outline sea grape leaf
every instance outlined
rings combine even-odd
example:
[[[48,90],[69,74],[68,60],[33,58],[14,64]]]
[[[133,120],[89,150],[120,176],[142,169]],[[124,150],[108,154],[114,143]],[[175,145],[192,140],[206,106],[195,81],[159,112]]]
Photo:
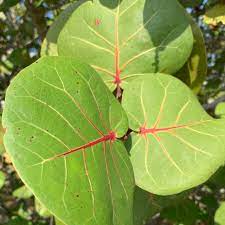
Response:
[[[58,55],[57,46],[57,42],[59,34],[61,31],[63,27],[71,15],[74,10],[80,5],[87,0],[80,0],[82,1],[75,2],[71,4],[58,16],[49,29],[47,33],[46,37],[43,42],[41,48],[41,56],[56,56]]]
[[[112,91],[118,86],[125,88],[126,84],[133,78],[144,73],[163,71],[172,74],[178,71],[184,64],[191,52],[193,44],[193,38],[191,28],[182,6],[175,0],[168,1],[162,0],[116,0],[93,0],[84,3],[74,11],[60,33],[58,40],[58,55],[72,56],[80,59],[88,63],[100,73],[103,79]]]
[[[225,102],[221,102],[223,103],[219,103],[216,107],[215,110],[215,114],[220,117],[223,118],[225,118]]]
[[[132,143],[130,153],[135,176],[136,184],[143,189],[150,192],[161,195],[175,194],[198,185],[206,181],[220,166],[224,164],[225,150],[225,120],[216,120],[209,116],[203,109],[190,89],[176,78],[163,74],[150,74],[135,79],[124,92],[122,104],[128,115],[129,123],[129,127],[134,131],[131,135],[131,141]]]
[[[215,214],[215,225],[225,225],[225,202],[221,202],[221,204],[219,208],[217,210]]]
[[[0,190],[3,186],[5,181],[5,175],[1,170],[0,172]]]
[[[102,81],[98,74],[89,66],[70,58],[58,57],[44,57],[39,60],[19,73],[7,89],[5,107],[3,113],[3,126],[7,129],[3,140],[14,165],[23,181],[30,189],[38,200],[54,215],[67,225],[86,225],[99,224],[112,225],[133,224],[133,216],[132,212],[134,181],[132,167],[126,150],[121,141],[117,139],[125,134],[128,128],[127,117],[121,106]]]
[[[204,81],[207,74],[207,59],[205,43],[203,35],[200,28],[189,14],[186,15],[189,19],[191,26],[193,34],[194,39],[194,43],[191,55],[188,60],[182,68],[174,75],[183,81],[197,94],[200,90],[201,86]]]
[[[222,4],[217,4],[211,8],[207,11],[206,12],[204,16],[204,22],[208,24],[215,25],[215,26],[219,23],[225,24],[225,4],[221,3]]]

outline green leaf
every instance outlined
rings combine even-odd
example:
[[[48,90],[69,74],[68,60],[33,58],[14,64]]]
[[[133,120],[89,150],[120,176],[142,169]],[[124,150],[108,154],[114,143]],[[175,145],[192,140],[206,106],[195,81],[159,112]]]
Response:
[[[220,166],[224,164],[225,150],[225,121],[211,118],[203,109],[190,89],[180,81],[174,77],[163,74],[151,74],[141,77],[133,81],[128,88],[124,91],[122,104],[128,115],[129,123],[129,127],[134,131],[131,135],[132,146],[130,152],[135,176],[136,184],[143,189],[150,192],[161,195],[166,195],[178,193],[184,190],[189,189],[206,181]]]
[[[217,210],[215,214],[215,225],[225,225],[225,202],[222,202],[220,206]]]
[[[39,60],[19,73],[13,81],[7,91],[5,106],[3,113],[3,125],[8,128],[4,138],[5,146],[12,159],[13,164],[24,182],[32,191],[41,203],[45,205],[48,210],[67,225],[101,224],[108,225],[132,225],[133,215],[132,211],[133,203],[134,182],[130,160],[126,150],[119,138],[125,135],[128,128],[126,115],[119,103],[101,80],[98,74],[89,66],[73,59],[61,57],[44,57]]]
[[[86,0],[82,0],[77,2],[76,2],[69,5],[57,18],[51,26],[48,31],[46,37],[43,42],[41,48],[41,56],[56,56],[58,55],[57,46],[57,42],[59,34],[69,18],[74,10],[81,4]]]
[[[185,15],[185,11],[176,0],[164,1],[166,0],[125,0],[121,1],[109,0],[93,0],[84,3],[74,11],[61,32],[58,39],[58,51],[59,55],[72,56],[80,59],[88,63],[100,73],[103,79],[112,91],[119,86],[123,88],[134,78],[145,73],[161,71],[173,74],[179,70],[184,64],[191,52],[193,44],[193,38],[191,28],[188,20]]]
[[[209,9],[204,16],[204,22],[208,24],[215,25],[215,26],[219,23],[225,24],[225,4],[216,4],[216,5]]]
[[[219,103],[216,107],[215,112],[216,115],[220,117],[225,118],[225,102],[221,102],[223,103]]]
[[[3,186],[5,181],[5,175],[1,170],[0,172],[0,190]]]
[[[23,186],[17,189],[13,192],[13,196],[17,197],[18,198],[27,199],[33,196],[32,192],[24,185]]]
[[[207,59],[205,43],[201,30],[197,24],[195,22],[190,15],[186,14],[189,19],[191,26],[194,38],[194,42],[193,49],[191,55],[186,63],[182,68],[175,76],[182,80],[183,81],[197,94],[200,90],[201,86],[204,81],[207,74]]]

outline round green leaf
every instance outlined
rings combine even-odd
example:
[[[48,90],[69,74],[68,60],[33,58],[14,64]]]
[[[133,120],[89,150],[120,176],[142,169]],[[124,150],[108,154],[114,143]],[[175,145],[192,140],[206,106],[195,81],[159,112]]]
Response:
[[[5,181],[5,175],[1,170],[0,172],[0,190],[3,186]]]
[[[220,206],[217,210],[215,214],[215,225],[225,225],[225,202],[222,202]]]
[[[58,55],[57,46],[57,42],[59,34],[74,10],[81,4],[87,0],[83,0],[71,4],[61,13],[53,23],[49,29],[47,33],[46,37],[43,42],[41,48],[41,56],[56,56]]]
[[[193,44],[193,38],[191,28],[188,20],[185,15],[185,11],[176,0],[164,1],[166,0],[125,0],[121,1],[109,0],[92,0],[84,3],[74,11],[61,32],[58,39],[58,51],[59,55],[70,56],[76,57],[88,63],[100,73],[103,79],[112,91],[117,86],[124,88],[129,81],[139,75],[145,73],[161,71],[173,74],[179,70],[184,64],[191,52]]]
[[[187,14],[187,16],[189,19],[191,26],[194,38],[194,42],[193,49],[191,55],[188,60],[182,68],[174,75],[183,81],[197,94],[200,90],[201,86],[204,81],[207,74],[207,59],[205,43],[203,35],[200,28],[192,18],[191,16]]]
[[[59,57],[44,57],[39,60],[19,73],[13,81],[7,91],[5,106],[3,113],[3,124],[7,129],[4,139],[5,146],[12,159],[14,165],[25,184],[29,187],[37,198],[53,214],[67,225],[77,224],[82,225],[102,224],[107,225],[132,225],[133,217],[132,213],[134,182],[130,160],[126,150],[121,141],[117,139],[125,134],[128,128],[127,118],[121,106],[102,81],[97,73],[89,66],[69,58]]]
[[[153,75],[150,74],[134,80],[124,92],[123,97],[123,105],[128,114],[130,128],[135,131],[131,135],[131,148],[130,152],[137,185],[143,189],[156,194],[165,195],[174,194],[198,185],[206,181],[220,166],[224,164],[225,150],[225,121],[211,118],[203,109],[190,89],[180,81],[174,77],[163,74]]]

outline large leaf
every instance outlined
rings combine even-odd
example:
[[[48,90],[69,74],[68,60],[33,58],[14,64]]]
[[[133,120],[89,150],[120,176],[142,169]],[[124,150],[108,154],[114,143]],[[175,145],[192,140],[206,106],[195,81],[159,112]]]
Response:
[[[128,88],[124,91],[122,103],[128,114],[130,128],[134,131],[131,135],[131,141],[132,143],[130,152],[137,185],[143,189],[156,194],[165,195],[177,193],[198,185],[206,181],[220,166],[224,164],[225,156],[225,120],[216,120],[210,117],[203,109],[190,89],[180,81],[174,77],[163,74],[149,75],[141,77],[133,81]]]
[[[77,57],[90,64],[101,74],[103,79],[112,90],[120,85],[124,88],[127,83],[133,78],[144,73],[161,71],[169,73],[174,73],[182,67],[189,56],[191,52],[193,43],[192,31],[184,10],[176,0],[122,0],[92,0],[84,3],[74,11],[61,32],[58,39],[58,51],[59,55],[70,56]]]
[[[122,108],[94,70],[90,67],[69,58],[53,57],[44,57],[21,72],[13,81],[7,91],[5,107],[3,113],[3,124],[7,129],[4,139],[5,146],[11,157],[14,165],[25,184],[29,187],[37,198],[55,215],[67,225],[94,225],[98,224],[113,225],[132,224],[133,217],[132,210],[134,184],[132,170],[128,154],[121,141],[116,139],[125,135],[128,128],[126,116]]]
[[[46,37],[43,42],[41,48],[41,55],[44,56],[56,56],[58,55],[57,46],[57,42],[59,34],[74,10],[81,4],[88,0],[83,0],[71,4],[60,14],[51,26],[48,31]]]
[[[188,17],[190,22],[194,38],[194,42],[193,49],[191,55],[188,60],[182,68],[177,72],[175,76],[179,78],[183,81],[197,94],[200,90],[201,86],[204,81],[207,74],[207,59],[205,43],[203,35],[200,28],[199,27],[195,22],[190,15],[187,14]]]

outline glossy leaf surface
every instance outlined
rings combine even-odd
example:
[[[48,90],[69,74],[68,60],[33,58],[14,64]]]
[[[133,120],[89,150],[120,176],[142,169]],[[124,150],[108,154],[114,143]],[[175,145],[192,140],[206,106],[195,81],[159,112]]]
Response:
[[[225,153],[225,120],[217,120],[210,117],[203,109],[190,89],[179,80],[171,76],[163,74],[153,75],[149,74],[133,81],[124,92],[122,104],[128,115],[130,128],[136,132],[132,133],[130,153],[135,175],[136,184],[143,189],[156,194],[165,195],[174,194],[198,185],[204,182],[224,163]]]
[[[7,92],[5,107],[3,114],[3,124],[7,129],[4,139],[5,146],[12,159],[14,165],[25,184],[31,189],[34,194],[53,214],[67,225],[77,224],[82,225],[112,225],[133,224],[133,216],[132,211],[134,183],[131,164],[126,149],[118,138],[123,136],[128,129],[127,118],[122,108],[95,71],[91,67],[68,58],[58,57],[45,57],[20,72],[11,84]]]
[[[133,78],[141,74],[151,72],[161,72],[174,73],[182,67],[192,51],[193,41],[191,28],[188,20],[185,15],[185,11],[176,0],[167,1],[163,0],[124,0],[120,1],[108,0],[94,0],[85,2],[75,10],[60,33],[58,41],[58,55],[71,56],[79,58],[89,64],[99,72],[106,83],[112,90],[119,85],[123,87]]]

